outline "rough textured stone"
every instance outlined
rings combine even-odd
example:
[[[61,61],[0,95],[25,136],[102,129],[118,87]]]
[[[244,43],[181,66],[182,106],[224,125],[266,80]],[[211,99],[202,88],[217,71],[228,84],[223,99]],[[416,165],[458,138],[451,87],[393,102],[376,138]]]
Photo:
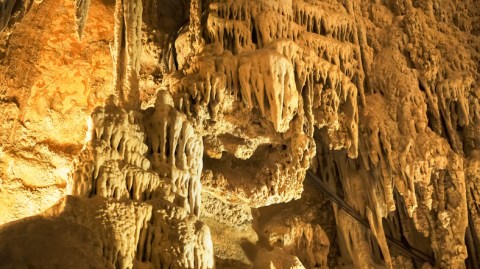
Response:
[[[0,228],[0,248],[11,254],[1,266],[69,267],[74,260],[79,267],[126,268],[214,268],[267,268],[477,268],[480,262],[480,159],[480,8],[477,1],[399,0],[368,1],[362,0],[239,0],[94,0],[54,1],[0,0],[0,128],[0,202],[0,224],[40,213],[50,207],[42,216],[20,220]],[[315,185],[304,182],[309,168],[326,184],[325,196],[316,192]],[[46,256],[33,255],[44,237],[52,236],[52,247],[45,249]],[[49,224],[69,235],[70,244],[52,235]],[[54,252],[63,248],[68,251],[55,258]],[[78,242],[81,237],[91,238],[91,243]]]

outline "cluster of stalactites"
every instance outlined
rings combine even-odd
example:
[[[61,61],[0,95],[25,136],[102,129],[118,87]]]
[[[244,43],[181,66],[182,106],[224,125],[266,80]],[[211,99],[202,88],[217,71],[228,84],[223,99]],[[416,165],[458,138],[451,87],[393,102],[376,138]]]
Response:
[[[97,108],[92,115],[89,133],[90,140],[74,165],[74,170],[69,188],[71,194],[83,196],[94,196],[148,200],[165,193],[175,193],[186,199],[185,206],[187,210],[199,216],[201,186],[200,177],[202,166],[203,143],[183,114],[171,107],[160,94],[156,107],[151,115],[144,120],[140,113],[132,112],[128,113],[124,110],[112,104]],[[142,127],[145,120],[146,132]]]
[[[356,104],[357,94],[357,88],[350,78],[341,71],[339,67],[317,56],[315,52],[288,39],[277,39],[264,48],[251,53],[245,53],[238,56],[233,55],[214,46],[198,57],[192,67],[192,74],[182,78],[182,84],[185,88],[197,102],[217,106],[224,95],[232,95],[235,99],[240,98],[249,109],[258,108],[265,117],[271,121],[277,131],[282,132],[288,130],[289,123],[296,113],[298,106],[298,96],[304,86],[309,87],[314,95],[312,106],[316,115],[316,125],[320,127],[329,126],[334,130],[343,129],[349,144],[334,144],[333,148],[350,147],[352,156],[356,155],[357,142],[356,133],[358,117]],[[347,108],[342,114],[341,106]]]
[[[354,36],[355,28],[355,20],[345,12],[338,12],[338,8],[333,8],[327,4],[317,1],[314,5],[303,0],[293,0],[293,5],[294,21],[300,25],[305,26],[308,31],[317,34],[331,37],[342,42],[355,42]]]
[[[363,143],[370,150],[362,149],[362,158],[372,170],[373,179],[364,178],[369,188],[377,190],[366,197],[367,207],[372,211],[368,216],[370,225],[378,228],[375,235],[384,253],[388,253],[388,245],[380,240],[385,237],[381,220],[394,210],[405,210],[405,219],[400,220],[405,223],[412,221],[416,229],[431,240],[431,246],[441,267],[449,267],[463,262],[467,253],[464,244],[464,238],[456,236],[456,232],[446,232],[447,230],[463,232],[467,224],[466,220],[465,191],[462,159],[451,150],[446,142],[438,137],[434,136],[432,132],[428,132],[408,138],[406,143],[401,146],[403,150],[394,150],[400,146],[397,141],[390,137],[397,135],[386,126],[393,126],[391,122],[380,122],[371,119],[366,131],[370,134]],[[403,197],[403,204],[399,207],[399,197],[395,197],[394,189]],[[442,245],[452,245],[453,251],[442,249]],[[404,235],[409,240],[414,241],[413,235]],[[370,111],[370,115],[378,112]],[[352,189],[351,193],[356,193]]]
[[[258,108],[263,116],[272,122],[276,131],[283,132],[288,130],[290,122],[293,118],[298,108],[298,98],[299,94],[295,81],[295,76],[292,63],[282,55],[271,49],[267,49],[243,54],[237,57],[223,51],[220,55],[209,55],[199,56],[193,67],[193,73],[181,79],[185,88],[198,103],[214,106],[221,102],[222,96],[233,95],[235,99],[240,98],[248,109]]]
[[[182,113],[173,108],[171,97],[161,92],[154,108],[147,111],[140,111],[139,78],[141,46],[142,0],[117,0],[115,7],[115,25],[112,52],[114,67],[114,92],[118,102],[109,101],[106,106],[95,109],[90,120],[85,147],[75,162],[68,186],[69,193],[78,196],[91,197],[86,205],[92,209],[86,214],[78,204],[74,209],[81,209],[74,216],[78,222],[99,234],[104,245],[102,254],[111,265],[120,268],[133,268],[137,262],[147,263],[152,268],[185,268],[206,269],[215,268],[212,243],[209,228],[198,220],[201,202],[201,189],[200,176],[202,168],[203,146],[202,140]],[[193,47],[201,45],[200,28],[200,1],[192,1],[190,39],[196,41]],[[77,31],[81,39],[90,0],[77,0],[76,5]]]
[[[262,0],[258,1],[246,0],[234,1],[236,0],[215,0],[210,3],[209,8],[210,12],[216,16],[223,18],[226,20],[241,21],[245,23],[251,31],[253,28],[253,21],[258,14],[268,10],[273,11],[291,19],[293,13],[291,0],[282,0],[278,1]]]
[[[91,116],[87,138],[87,143],[75,163],[68,187],[70,194],[78,196],[91,197],[86,204],[93,209],[88,214],[76,213],[75,217],[78,222],[99,234],[104,245],[102,254],[108,262],[120,268],[131,268],[135,262],[145,262],[150,264],[152,268],[163,268],[167,267],[208,269],[214,267],[213,248],[209,228],[198,220],[201,199],[200,195],[201,191],[200,175],[202,168],[203,143],[183,114],[173,109],[171,97],[160,92],[155,108],[142,114],[134,111],[128,112],[111,102],[104,107],[97,108]]]
[[[471,158],[466,164],[465,162],[466,171],[465,175],[466,179],[466,189],[468,208],[471,219],[469,226],[466,232],[467,244],[470,249],[478,249],[479,243],[477,239],[480,235],[480,151],[476,150],[471,154]],[[475,257],[477,261],[480,261],[480,253],[472,253]]]
[[[407,48],[409,56],[419,75],[419,83],[427,98],[429,117],[429,123],[433,131],[446,138],[454,151],[462,155],[468,156],[472,150],[477,149],[480,141],[480,130],[478,123],[480,119],[480,115],[473,111],[479,111],[480,105],[479,99],[480,95],[476,81],[478,81],[478,70],[476,58],[471,55],[471,45],[465,43],[462,39],[452,38],[445,31],[449,28],[446,24],[440,30],[416,9],[409,2],[408,7],[409,11],[406,15],[405,32],[409,41]],[[462,21],[471,15],[464,17],[457,11],[453,13],[447,8],[440,11],[432,11],[437,17],[440,13],[443,20],[447,20],[454,14],[458,14],[457,21]],[[462,5],[472,5],[468,2],[462,2]],[[442,38],[432,38],[438,35]]]
[[[152,215],[152,206],[148,204],[136,201],[124,200],[122,201],[102,199],[98,197],[91,199],[86,199],[74,196],[68,196],[63,199],[64,208],[61,216],[69,218],[69,221],[87,228],[95,234],[100,240],[102,255],[107,262],[113,268],[127,269],[134,267],[137,250],[137,248],[144,232],[149,225]]]
[[[121,198],[128,198],[138,200],[149,200],[155,195],[155,191],[163,187],[162,181],[157,174],[152,171],[150,161],[144,156],[148,149],[144,142],[145,136],[141,127],[138,123],[141,119],[141,115],[133,112],[128,113],[124,110],[112,105],[100,107],[93,112],[88,136],[90,140],[74,164],[74,168],[69,187],[69,193],[82,196],[95,196]]]
[[[305,88],[308,93],[307,107],[313,115],[315,126],[319,128],[327,128],[330,141],[330,148],[335,149],[347,149],[350,157],[356,157],[358,148],[358,110],[357,103],[358,89],[348,76],[343,73],[338,66],[327,61],[318,56],[313,49],[300,45],[288,39],[279,39],[270,43],[266,48],[274,50],[280,53],[290,61],[295,69],[295,79],[299,91]]]
[[[442,118],[445,126],[446,138],[447,136],[453,149],[458,152],[464,152],[464,142],[457,130],[462,129],[473,129],[472,133],[479,132],[474,126],[475,118],[480,119],[475,113],[480,107],[477,96],[471,91],[473,89],[474,79],[470,74],[455,73],[450,75],[450,77],[440,81],[436,86],[434,92],[436,98],[431,97],[432,92],[428,97],[431,99],[432,110],[439,123]],[[470,145],[466,145],[467,148],[475,148],[475,146]]]
[[[255,32],[258,38],[257,42],[259,47],[263,47],[267,45],[271,42],[277,39],[286,38],[290,39],[294,41],[298,41],[302,35],[306,32],[305,28],[288,19],[280,14],[271,10],[260,13],[256,16],[255,23]]]
[[[185,115],[174,108],[172,98],[167,91],[160,91],[158,95],[154,113],[146,118],[147,143],[150,149],[149,156],[154,170],[160,174],[163,178],[168,178],[171,191],[179,194],[187,198],[189,206],[193,213],[198,216],[200,214],[201,188],[200,178],[203,165],[203,145],[201,137],[197,134],[188,120]]]
[[[352,17],[344,10],[343,11],[322,2],[309,3],[302,0],[288,0],[284,1],[215,1],[210,4],[209,22],[207,26],[209,38],[213,41],[222,43],[225,49],[238,48],[232,47],[230,42],[241,40],[243,46],[248,45],[248,49],[252,49],[250,45],[256,45],[261,48],[274,38],[290,38],[296,41],[299,35],[305,31],[319,35],[332,38],[340,42],[355,43],[355,23]],[[253,35],[257,35],[258,40],[254,40]],[[239,54],[243,50],[236,50],[235,52]]]
[[[248,27],[247,24],[242,21],[228,20],[212,15],[207,18],[208,19],[207,23],[209,31],[208,32],[209,36],[212,41],[220,43],[224,48],[233,52],[236,54],[239,54],[244,51],[248,51],[253,49],[254,47],[253,43],[251,39],[251,31]]]
[[[263,116],[272,122],[276,131],[280,132],[284,132],[288,130],[290,121],[292,120],[298,109],[298,94],[293,67],[290,61],[281,55],[272,50],[258,50],[250,54],[242,55],[239,61],[238,74],[243,102],[251,109],[255,107],[259,108]]]
[[[366,105],[362,112],[362,121],[360,125],[360,133],[365,134],[360,138],[359,158],[355,161],[349,160],[340,152],[329,152],[324,140],[319,148],[318,161],[321,176],[330,182],[341,181],[346,201],[368,221],[373,235],[382,252],[383,259],[388,267],[393,267],[394,261],[391,257],[383,226],[384,222],[397,222],[389,226],[394,236],[403,235],[410,244],[416,246],[419,231],[431,241],[431,248],[440,267],[451,268],[463,263],[467,255],[464,233],[467,223],[467,216],[465,180],[469,177],[463,171],[465,165],[462,158],[453,151],[447,141],[430,130],[427,125],[427,106],[424,94],[416,87],[417,75],[413,70],[407,68],[407,63],[399,51],[386,49],[378,54],[373,66],[378,71],[372,78],[372,86],[383,93],[366,96]],[[372,267],[374,254],[364,248],[371,243],[365,237],[366,230],[342,209],[337,211],[337,220],[345,238],[352,238],[346,246],[357,267]],[[387,217],[395,210],[401,216],[398,220]],[[402,225],[404,232],[391,228]],[[475,194],[475,187],[472,183],[471,188]],[[383,110],[387,113],[377,113]],[[332,188],[338,188],[333,183]],[[448,249],[440,246],[450,246]]]
[[[239,97],[246,107],[259,109],[263,116],[272,122],[276,131],[281,132],[288,130],[289,123],[296,114],[298,106],[296,98],[307,86],[312,97],[312,107],[317,128],[329,127],[329,135],[332,139],[331,149],[348,148],[351,157],[357,156],[358,140],[357,83],[364,83],[359,80],[361,70],[359,62],[358,46],[355,42],[355,29],[353,20],[344,9],[333,13],[331,5],[320,3],[308,3],[301,1],[283,1],[274,3],[246,1],[214,1],[211,5],[206,28],[212,45],[207,46],[203,53],[196,57],[182,82],[185,89],[198,101],[211,105],[213,113],[217,115],[222,106],[219,100],[229,93],[236,101]]]
[[[415,88],[399,88],[398,81],[407,82],[414,81],[415,75],[406,72],[402,73],[394,67],[382,64],[380,58],[378,63],[392,75],[386,79],[380,75],[373,81],[373,85],[380,85],[379,81],[389,81],[383,84],[390,94],[385,101],[377,95],[368,96],[367,103],[371,106],[365,109],[364,121],[362,133],[370,134],[363,138],[362,161],[374,179],[363,178],[371,188],[379,191],[369,195],[368,206],[372,210],[371,223],[381,228],[382,219],[394,210],[405,210],[405,219],[400,220],[404,223],[412,222],[417,230],[430,238],[432,247],[438,263],[441,267],[453,267],[462,263],[467,254],[464,242],[464,236],[455,236],[464,232],[467,225],[466,217],[465,178],[462,158],[453,152],[447,142],[427,128],[426,112],[427,108],[423,95]],[[400,104],[390,109],[401,111],[395,121],[386,115],[379,115],[378,111],[388,111],[389,102]],[[403,197],[403,205],[399,208],[399,197],[395,197],[394,189]],[[378,230],[376,235],[377,239],[384,237],[383,230]],[[405,235],[409,241],[414,241],[413,235]],[[451,246],[452,250],[442,249],[442,245]],[[389,250],[384,242],[384,254]],[[448,230],[457,232],[446,232]]]

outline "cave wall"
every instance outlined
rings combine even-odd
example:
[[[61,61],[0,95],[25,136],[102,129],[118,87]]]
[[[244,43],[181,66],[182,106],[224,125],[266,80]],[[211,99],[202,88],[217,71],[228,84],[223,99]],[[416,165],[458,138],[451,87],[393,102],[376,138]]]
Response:
[[[480,81],[480,9],[478,1],[400,1],[280,0],[204,1],[134,0],[18,1],[0,1],[1,63],[0,117],[3,131],[0,135],[0,224],[0,235],[5,237],[0,246],[5,267],[31,263],[34,267],[62,266],[68,259],[48,260],[28,253],[39,252],[38,243],[25,248],[25,240],[15,240],[11,234],[34,230],[46,237],[52,236],[46,225],[58,227],[73,238],[69,248],[80,248],[77,236],[91,237],[95,244],[82,247],[92,266],[122,268],[215,268],[285,268],[415,268],[421,266],[447,268],[475,268],[479,266],[480,230]],[[66,243],[60,240],[43,251],[53,253]],[[323,192],[305,178],[321,181]],[[6,249],[20,249],[17,254]]]

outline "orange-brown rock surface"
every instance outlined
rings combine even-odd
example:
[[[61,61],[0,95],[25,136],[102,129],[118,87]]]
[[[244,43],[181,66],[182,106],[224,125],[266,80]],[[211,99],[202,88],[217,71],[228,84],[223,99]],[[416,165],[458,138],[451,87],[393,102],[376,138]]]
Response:
[[[417,0],[350,0],[189,0],[0,0],[0,135],[0,267],[11,268],[367,268],[479,268],[480,259],[480,3],[476,0],[459,1]]]

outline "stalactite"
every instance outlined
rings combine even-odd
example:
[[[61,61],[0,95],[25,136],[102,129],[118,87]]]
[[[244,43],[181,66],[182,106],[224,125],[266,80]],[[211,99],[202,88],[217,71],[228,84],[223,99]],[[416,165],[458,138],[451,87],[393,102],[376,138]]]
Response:
[[[76,28],[77,34],[79,39],[82,39],[83,33],[86,23],[88,17],[88,13],[91,0],[76,0],[75,3],[75,10]]]
[[[115,7],[115,21],[114,40],[113,47],[111,48],[114,61],[114,86],[115,92],[119,99],[119,101],[125,109],[138,109],[140,105],[139,102],[139,86],[138,82],[139,78],[141,49],[142,43],[141,39],[142,15],[142,1],[138,0],[133,1],[117,0]]]
[[[274,40],[283,38],[287,38],[294,41],[297,41],[301,35],[305,32],[304,28],[289,20],[284,16],[276,12],[270,10],[261,13],[256,16],[255,23],[256,28],[255,30],[258,36],[259,48],[267,45]]]
[[[120,268],[131,268],[135,261],[152,263],[154,268],[174,267],[183,268],[200,268],[205,269],[214,267],[213,252],[209,228],[196,218],[200,215],[201,199],[201,190],[200,175],[202,168],[203,144],[184,115],[173,108],[173,101],[168,92],[160,91],[155,108],[144,112],[134,111],[127,112],[116,105],[113,99],[104,107],[100,107],[93,113],[87,143],[75,163],[69,187],[71,195],[92,197],[91,202],[85,202],[89,207],[94,206],[86,215],[76,214],[77,222],[88,227],[100,235],[104,245],[103,255],[108,262]],[[126,223],[115,216],[123,216],[130,220],[137,220],[137,223]],[[103,225],[96,225],[94,219],[102,219]],[[133,212],[141,217],[131,218]],[[100,207],[95,207],[95,203],[101,203]],[[100,201],[99,197],[107,198]]]
[[[219,42],[226,50],[230,50],[236,54],[239,54],[244,51],[252,50],[253,46],[251,39],[251,31],[243,21],[232,21],[223,19],[212,15],[213,16],[209,16],[207,24],[208,32],[210,39],[215,42]]]
[[[113,61],[113,96],[91,113],[85,143],[73,163],[67,186],[69,195],[41,216],[31,219],[33,231],[49,222],[55,227],[63,227],[72,238],[92,238],[94,253],[89,253],[99,264],[117,268],[211,268],[216,267],[213,242],[217,236],[201,221],[202,193],[208,193],[207,221],[255,230],[258,241],[254,248],[245,243],[242,247],[258,250],[256,258],[248,253],[248,265],[260,268],[324,268],[342,265],[360,268],[400,268],[427,267],[452,268],[477,267],[479,262],[480,212],[479,158],[480,128],[478,19],[474,1],[420,1],[254,0],[168,1],[116,0],[113,13],[115,25],[110,50]],[[17,62],[9,59],[28,45],[9,48],[9,36],[16,36],[13,27],[32,1],[5,0],[0,5],[0,35],[6,37],[0,46],[0,62],[8,63],[2,85],[16,84],[14,71],[9,71]],[[29,141],[28,149],[46,143],[53,151],[76,152],[53,143],[29,140],[31,101],[4,98],[0,90],[0,108],[8,101],[18,117],[1,126],[7,130],[13,126],[22,131],[19,141]],[[309,207],[298,206],[298,212],[267,212],[282,207],[273,204],[299,205],[304,197],[304,180],[311,172],[324,196],[319,196],[333,214],[326,216]],[[61,44],[89,53],[90,40],[82,40],[89,10],[98,0],[77,0],[71,3],[78,40],[67,39]],[[20,181],[11,152],[1,164],[9,175]],[[31,57],[25,77],[36,79],[36,69],[47,69]],[[39,35],[44,49],[54,51],[52,38]],[[158,11],[182,8],[180,19]],[[8,235],[8,244],[0,242],[0,268],[2,263],[1,249],[11,249]],[[21,97],[29,86],[22,82],[17,95]],[[46,114],[58,116],[54,105],[49,105]],[[334,229],[326,227],[320,218],[330,219]],[[31,87],[45,89],[45,81],[38,81]],[[88,90],[92,82],[85,78],[84,88]],[[22,225],[7,229],[30,230]],[[39,14],[29,21],[37,24]],[[62,62],[74,56],[62,55]],[[103,9],[111,5],[102,0]],[[41,51],[37,58],[48,57]]]
[[[151,151],[150,158],[154,170],[161,175],[166,174],[169,180],[171,191],[179,194],[188,200],[189,207],[191,212],[199,217],[201,204],[200,205],[201,185],[200,178],[203,165],[202,159],[203,153],[203,144],[201,140],[195,132],[193,128],[184,115],[173,108],[173,101],[167,92],[160,92],[157,98],[156,109],[154,113],[146,120],[147,132],[147,142]]]
[[[15,22],[19,22],[32,6],[34,2],[33,0],[5,0],[0,3],[0,33],[6,29]]]

